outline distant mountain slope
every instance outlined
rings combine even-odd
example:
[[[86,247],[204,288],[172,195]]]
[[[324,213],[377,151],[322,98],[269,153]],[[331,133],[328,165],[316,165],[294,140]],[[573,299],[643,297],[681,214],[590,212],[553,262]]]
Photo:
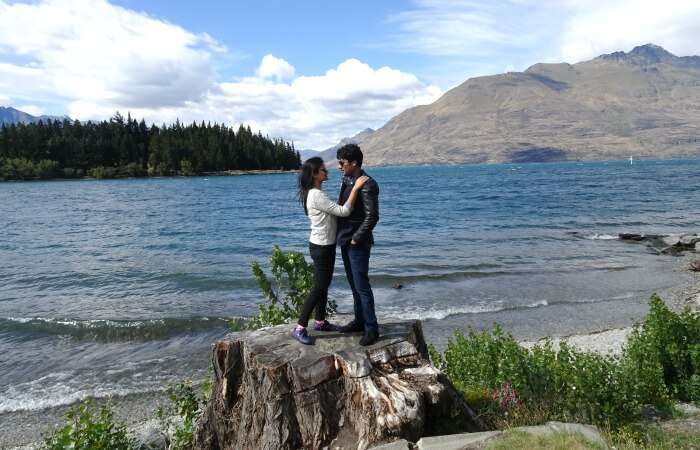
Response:
[[[11,107],[0,107],[0,125],[4,124],[23,123],[35,123],[39,121],[57,120],[61,121],[69,117],[49,116],[45,115],[39,116],[35,116]]]
[[[339,148],[347,144],[353,143],[359,145],[364,143],[367,138],[373,134],[375,130],[371,128],[367,128],[362,131],[351,137],[347,137],[342,139],[335,145],[324,150],[320,152],[319,156],[323,158],[326,163],[330,162],[335,164],[336,158],[336,153]]]
[[[600,56],[592,60],[575,64],[536,64],[524,71],[469,79],[430,105],[414,107],[393,118],[384,126],[366,138],[362,144],[367,163],[375,165],[394,164],[513,162],[583,159],[617,159],[631,156],[663,158],[700,156],[700,56],[678,57],[655,45],[647,44],[627,52],[617,52]]]
[[[336,160],[336,151],[342,146],[351,143],[360,144],[376,130],[369,128],[367,128],[351,137],[347,137],[342,139],[335,145],[324,150],[319,151],[311,150],[304,150],[300,151],[300,154],[302,161],[314,156],[320,156],[327,165],[334,165]]]

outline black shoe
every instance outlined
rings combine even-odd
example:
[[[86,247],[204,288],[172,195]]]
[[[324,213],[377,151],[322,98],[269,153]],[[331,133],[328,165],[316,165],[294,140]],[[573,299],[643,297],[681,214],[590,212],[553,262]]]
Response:
[[[342,333],[348,333],[359,332],[364,331],[364,326],[356,321],[354,320],[344,326],[340,327],[339,331]]]
[[[377,330],[367,330],[364,335],[358,343],[362,346],[368,346],[373,344],[378,341],[379,335],[379,334]]]

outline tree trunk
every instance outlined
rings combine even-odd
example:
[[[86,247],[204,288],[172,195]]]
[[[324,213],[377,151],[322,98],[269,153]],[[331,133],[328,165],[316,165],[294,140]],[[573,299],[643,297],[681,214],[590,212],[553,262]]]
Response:
[[[315,346],[304,346],[290,337],[291,325],[285,325],[228,335],[213,346],[212,360],[215,378],[211,398],[199,422],[195,440],[195,449],[311,449],[330,448],[365,449],[371,445],[403,438],[415,442],[436,426],[443,429],[446,421],[453,424],[455,430],[478,431],[483,428],[474,414],[441,373],[430,364],[420,321],[404,321],[382,325],[380,341],[369,347],[358,346],[360,334],[316,333]]]

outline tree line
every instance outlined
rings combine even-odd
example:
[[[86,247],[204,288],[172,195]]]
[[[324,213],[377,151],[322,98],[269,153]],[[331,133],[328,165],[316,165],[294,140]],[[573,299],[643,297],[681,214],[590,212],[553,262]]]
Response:
[[[26,124],[3,124],[0,128],[0,179],[68,178],[88,176],[109,178],[151,176],[190,175],[231,170],[297,169],[301,166],[300,156],[291,143],[278,139],[271,139],[242,125],[236,130],[223,124],[195,123],[184,125],[177,121],[172,125],[147,126],[144,120],[139,121],[117,113],[111,119],[99,122],[59,120]]]

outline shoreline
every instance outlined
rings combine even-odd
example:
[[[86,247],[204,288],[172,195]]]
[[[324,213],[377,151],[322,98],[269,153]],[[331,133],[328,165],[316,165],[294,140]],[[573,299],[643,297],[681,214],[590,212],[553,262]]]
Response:
[[[559,333],[543,325],[534,336],[529,332],[504,329],[513,335],[525,347],[531,347],[549,335],[556,349],[561,341],[565,341],[579,350],[603,353],[619,354],[627,337],[632,330],[631,326],[601,328],[597,323],[587,322],[582,329],[569,329]],[[0,449],[13,448],[29,448],[42,442],[42,436],[55,425],[64,423],[66,411],[77,403],[36,410],[25,410],[0,413]],[[168,403],[167,394],[162,390],[118,397],[93,399],[93,404],[99,406],[111,400],[116,419],[124,422],[131,428],[142,424],[154,418],[157,407]],[[692,252],[677,258],[674,269],[687,275],[683,284],[658,293],[670,308],[678,310],[688,307],[695,310],[700,310],[700,272],[692,272],[687,269],[690,261],[698,259],[698,254]],[[436,342],[440,348],[440,341],[434,338],[437,333],[445,334],[439,319],[423,320],[425,338],[430,342]]]
[[[72,181],[95,180],[119,180],[142,179],[184,178],[208,177],[231,176],[256,175],[284,174],[291,173],[296,173],[299,171],[295,169],[288,170],[284,169],[256,169],[252,170],[233,170],[210,172],[204,172],[199,174],[189,175],[150,176],[136,177],[125,177],[99,178],[87,176],[66,178],[66,177],[39,178],[25,179],[21,180],[15,179],[10,179],[6,180],[0,179],[0,183],[19,182],[56,181]]]

